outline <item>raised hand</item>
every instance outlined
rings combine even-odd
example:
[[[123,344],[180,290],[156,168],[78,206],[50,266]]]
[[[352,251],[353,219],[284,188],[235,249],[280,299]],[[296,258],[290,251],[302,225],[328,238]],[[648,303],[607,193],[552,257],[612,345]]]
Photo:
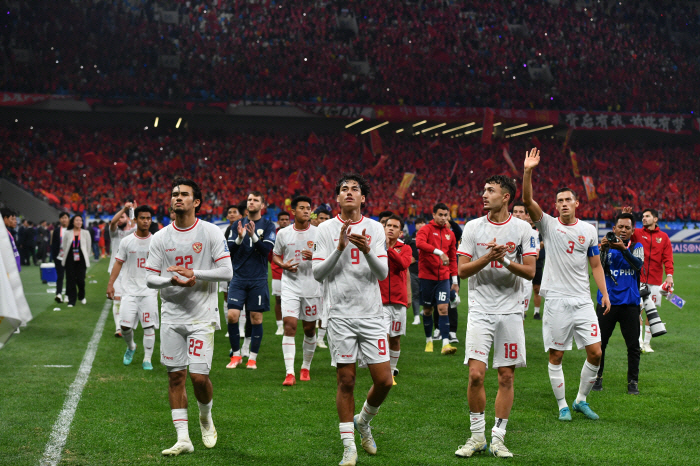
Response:
[[[524,169],[533,169],[539,164],[540,160],[540,152],[538,148],[534,148],[530,150],[532,151],[526,152],[524,163]]]
[[[249,236],[252,238],[255,233],[255,223],[252,221],[250,221],[246,226],[245,228]]]
[[[350,242],[354,245],[361,251],[366,255],[370,250],[369,243],[366,236],[366,229],[363,230],[361,235],[355,234],[350,234],[348,238]]]
[[[621,211],[623,213],[633,213],[633,208],[630,206],[624,206]]]
[[[245,233],[245,229],[242,225],[242,222],[238,222],[237,227],[237,229],[238,237],[242,239],[244,237]]]

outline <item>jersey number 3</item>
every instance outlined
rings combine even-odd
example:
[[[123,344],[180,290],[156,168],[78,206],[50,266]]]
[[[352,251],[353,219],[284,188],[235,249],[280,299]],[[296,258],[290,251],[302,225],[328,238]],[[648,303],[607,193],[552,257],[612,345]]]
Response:
[[[567,253],[572,254],[574,250],[575,244],[573,241],[568,241],[569,248],[566,251]]]

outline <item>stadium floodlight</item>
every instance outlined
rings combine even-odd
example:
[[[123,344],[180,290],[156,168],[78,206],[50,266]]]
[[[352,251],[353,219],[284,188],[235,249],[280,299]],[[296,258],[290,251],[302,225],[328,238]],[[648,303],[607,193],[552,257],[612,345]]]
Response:
[[[345,127],[346,129],[356,124],[364,121],[364,118],[359,118],[359,119],[346,125]]]
[[[502,125],[502,122],[496,122],[498,123],[494,123],[493,126],[494,127],[501,125]]]
[[[517,133],[506,136],[508,138],[510,138],[522,135],[551,128],[554,126],[552,125],[548,125],[543,127],[532,129]]]
[[[423,120],[421,121],[416,123],[412,125],[412,127],[416,127],[423,124],[427,123],[427,120]]]
[[[154,128],[157,128],[159,123],[159,117],[156,117],[155,120],[154,124]]]
[[[432,130],[439,128],[446,125],[446,123],[442,123],[435,126],[428,128],[422,130],[421,133],[425,133]]]
[[[360,133],[362,134],[365,134],[379,128],[388,124],[390,123],[387,121],[384,122],[380,124],[364,130]]]
[[[471,126],[475,125],[475,122],[472,122],[470,123],[456,127],[443,131],[442,134],[446,134],[455,131]]]
[[[463,135],[466,135],[478,132],[483,130],[483,126],[482,128],[479,128],[472,130],[464,132]]]
[[[182,121],[182,118],[179,118],[177,122],[175,127],[177,128],[175,129],[179,129],[180,126]]]
[[[505,132],[512,130],[513,130],[528,126],[528,124],[526,123],[518,125],[509,128],[505,128],[504,131]]]
[[[404,128],[400,128],[397,130],[396,131],[397,134],[403,132],[404,130]]]

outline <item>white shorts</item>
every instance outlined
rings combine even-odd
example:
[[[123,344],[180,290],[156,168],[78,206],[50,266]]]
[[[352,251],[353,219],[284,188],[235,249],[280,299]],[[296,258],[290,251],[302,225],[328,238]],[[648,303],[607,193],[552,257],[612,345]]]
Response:
[[[521,313],[502,314],[489,314],[476,310],[469,310],[468,317],[465,348],[465,359],[464,364],[468,364],[469,358],[483,362],[488,370],[488,358],[491,347],[494,351],[493,362],[493,368],[512,366],[519,367],[526,367],[526,350],[524,329]]]
[[[122,297],[120,311],[120,326],[134,329],[138,328],[139,321],[143,328],[154,326],[159,329],[160,323],[158,312],[158,308],[157,295],[145,296],[133,296],[127,295]]]
[[[354,319],[346,319],[333,317],[328,320],[327,332],[331,352],[336,362],[342,364],[354,364],[358,359],[358,354],[361,349],[363,359],[369,364],[377,364],[389,361],[389,352],[386,329],[382,317],[373,317]]]
[[[281,297],[282,293],[281,288],[281,279],[272,279],[272,293],[271,291],[272,296],[274,296]]]
[[[582,349],[590,345],[601,341],[599,325],[592,301],[588,298],[548,298],[545,302],[542,325],[545,352],[551,349],[563,351],[572,349],[572,337],[574,338],[578,349]]]
[[[121,298],[123,290],[122,291],[121,278],[121,272],[117,277],[113,285],[115,291],[114,296],[116,298]]]
[[[662,296],[660,292],[661,290],[661,286],[659,285],[647,285],[648,288],[651,293],[649,297],[658,309],[661,305],[662,299]]]
[[[322,297],[311,297],[307,298],[303,297],[295,296],[291,293],[284,291],[281,297],[281,310],[283,318],[291,317],[308,322],[316,321],[320,319],[320,315],[322,311]]]
[[[193,364],[204,365],[210,370],[212,362],[214,343],[214,334],[215,328],[214,324],[198,324],[194,325],[178,324],[164,324],[160,331],[161,364],[170,367],[185,367]]]
[[[406,307],[400,304],[388,304],[383,305],[384,317],[384,323],[386,332],[389,336],[394,337],[406,334]]]
[[[219,292],[223,293],[227,293],[229,288],[229,283],[231,283],[226,281],[222,281],[220,282],[219,283]]]
[[[524,280],[524,311],[523,318],[529,307],[533,289],[533,286],[532,281],[528,280]]]

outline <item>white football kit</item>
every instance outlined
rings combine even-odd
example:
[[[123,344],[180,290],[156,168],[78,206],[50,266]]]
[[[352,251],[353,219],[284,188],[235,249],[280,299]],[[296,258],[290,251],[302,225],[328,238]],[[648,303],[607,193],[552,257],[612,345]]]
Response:
[[[333,358],[341,364],[355,363],[360,349],[367,364],[375,364],[389,361],[389,357],[381,294],[378,280],[372,272],[363,253],[350,242],[342,253],[336,265],[323,282],[323,301],[324,313],[328,316],[327,333]],[[330,256],[336,250],[341,229],[344,223],[338,215],[332,219],[321,224],[317,229],[313,261],[313,267]],[[363,217],[359,221],[349,226],[350,233],[361,234],[364,229],[369,242],[369,246],[379,259],[387,262],[386,239],[383,226],[370,218]]]
[[[232,278],[232,268],[228,247],[221,229],[210,223],[197,219],[192,227],[183,230],[178,228],[172,223],[155,234],[152,239],[146,264],[147,271],[169,279],[176,273],[167,271],[168,267],[178,265],[195,271],[196,284],[192,287],[167,286],[161,289],[162,306],[161,311],[161,362],[166,366],[179,368],[194,364],[205,364],[210,369],[213,353],[214,331],[220,329],[220,317],[218,311],[218,297],[217,293],[218,281]],[[213,281],[197,280],[197,275],[203,276],[217,268],[223,268],[227,270],[226,276]]]
[[[276,256],[280,257],[283,262],[293,261],[298,264],[297,272],[290,272],[283,269],[281,281],[282,317],[292,317],[306,321],[319,321],[322,310],[321,288],[319,283],[314,279],[311,260],[305,260],[302,256],[302,251],[313,251],[317,232],[317,227],[310,225],[304,230],[297,230],[294,223],[278,231],[273,252]]]
[[[552,349],[563,351],[572,349],[572,338],[579,349],[601,341],[597,317],[591,298],[588,268],[589,264],[589,257],[599,255],[597,234],[595,226],[577,219],[573,224],[563,224],[560,219],[544,213],[542,218],[535,222],[547,246],[547,257],[544,268],[540,291],[540,295],[546,298],[543,316],[543,336],[545,351]]]
[[[533,282],[520,277],[522,283],[524,300],[523,307],[523,319],[529,307],[530,301],[532,296],[533,288]],[[540,252],[539,231],[532,229],[532,236],[534,240],[536,247],[536,254]]]
[[[122,280],[123,293],[120,311],[120,326],[137,329],[139,321],[144,328],[154,326],[159,329],[159,323],[157,297],[157,290],[148,288],[146,278],[147,272],[145,268],[152,236],[150,233],[145,239],[133,234],[127,236],[120,242],[118,252],[114,255],[115,261],[120,262],[122,266],[119,276]]]
[[[465,365],[471,359],[479,360],[488,366],[488,354],[494,346],[493,367],[508,366],[524,367],[526,362],[525,339],[522,321],[523,298],[524,288],[522,279],[509,271],[497,261],[493,261],[468,279],[468,297],[469,309],[466,340]],[[476,260],[487,255],[491,251],[486,246],[496,238],[496,243],[507,247],[506,258],[512,262],[522,264],[524,256],[536,256],[536,245],[529,224],[510,215],[506,221],[501,223],[492,222],[487,215],[467,223],[464,229],[461,242],[457,254]]]
[[[135,232],[137,228],[135,224],[132,228],[123,230],[118,228],[115,230],[109,230],[110,240],[110,261],[108,267],[108,274],[111,274],[116,259],[116,255],[118,252],[120,244],[122,240]],[[123,292],[121,273],[115,281],[114,285],[115,293],[115,297],[121,297]]]

